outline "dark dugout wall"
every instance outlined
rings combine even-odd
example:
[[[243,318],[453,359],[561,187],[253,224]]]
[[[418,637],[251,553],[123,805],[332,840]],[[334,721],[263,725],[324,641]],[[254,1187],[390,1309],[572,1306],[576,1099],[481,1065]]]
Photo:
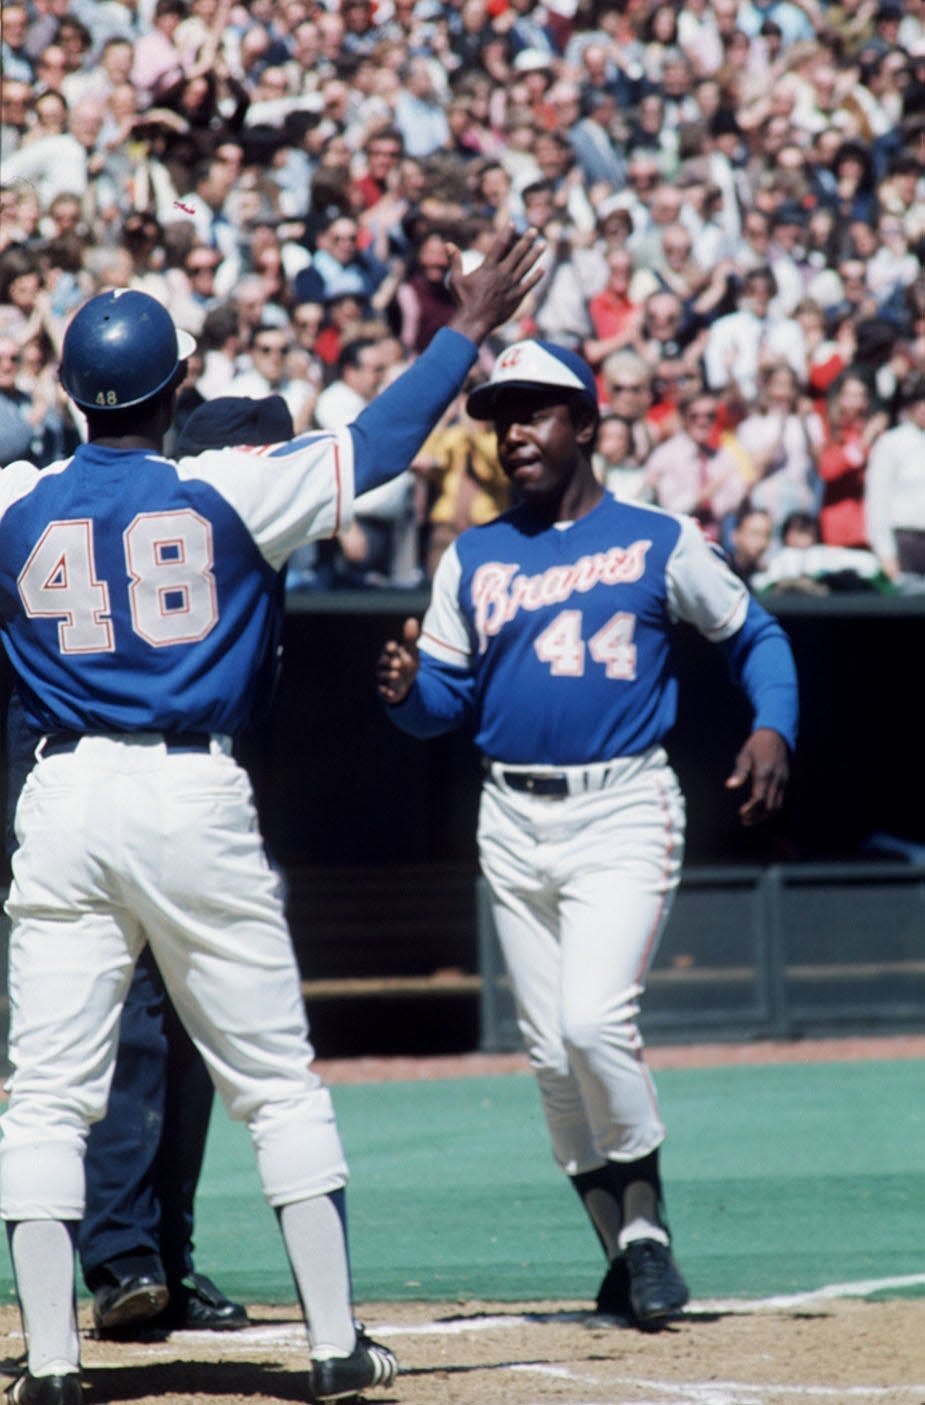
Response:
[[[883,833],[908,843],[925,844],[925,658],[925,597],[834,596],[824,599],[791,596],[774,604],[796,655],[802,698],[801,731],[786,814],[770,831],[743,833],[737,824],[735,798],[722,786],[748,727],[748,708],[730,682],[720,653],[686,628],[678,631],[679,717],[668,747],[688,799],[688,862],[700,864],[852,858],[866,853],[870,836]],[[294,604],[286,619],[284,666],[271,722],[261,780],[265,828],[273,850],[284,864],[338,865],[475,860],[474,826],[480,778],[478,760],[468,738],[460,734],[423,743],[404,736],[389,722],[375,694],[374,667],[382,641],[398,632],[406,614],[421,613],[420,596],[309,597]]]

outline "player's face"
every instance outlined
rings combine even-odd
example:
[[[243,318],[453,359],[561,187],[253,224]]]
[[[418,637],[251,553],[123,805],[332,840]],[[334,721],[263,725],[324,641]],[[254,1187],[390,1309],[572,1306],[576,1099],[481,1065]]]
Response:
[[[494,420],[501,466],[524,500],[532,503],[539,509],[545,504],[559,503],[574,485],[580,487],[584,477],[582,447],[590,444],[594,426],[574,423],[568,404],[555,397],[557,392],[512,391],[499,397]]]

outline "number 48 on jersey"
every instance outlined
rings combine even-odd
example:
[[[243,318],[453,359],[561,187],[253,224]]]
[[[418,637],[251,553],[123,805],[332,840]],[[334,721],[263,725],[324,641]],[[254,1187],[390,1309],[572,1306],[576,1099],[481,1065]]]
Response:
[[[133,631],[153,647],[191,643],[203,639],[214,627],[219,617],[210,522],[195,512],[185,508],[167,512],[138,514],[124,531],[122,540],[129,611]],[[94,524],[91,518],[49,522],[18,577],[18,590],[28,617],[59,619],[58,642],[63,654],[113,652],[117,644],[111,610],[111,591],[123,583],[100,579],[95,564]]]

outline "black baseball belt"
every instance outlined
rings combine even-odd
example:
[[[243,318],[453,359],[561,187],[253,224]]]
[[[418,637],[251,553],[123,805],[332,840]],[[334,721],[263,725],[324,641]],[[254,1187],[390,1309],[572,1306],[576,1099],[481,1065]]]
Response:
[[[210,752],[211,736],[208,732],[190,732],[169,733],[90,733],[62,732],[46,735],[42,749],[42,756],[46,757],[74,752],[83,739],[95,736],[104,736],[114,739],[162,742],[169,753]]]
[[[483,762],[484,768],[494,781],[508,789],[540,798],[559,799],[603,789],[614,773],[613,765],[605,763],[586,767],[578,766],[559,771],[550,770],[534,771],[524,768],[510,768],[499,762],[493,762],[485,758]]]

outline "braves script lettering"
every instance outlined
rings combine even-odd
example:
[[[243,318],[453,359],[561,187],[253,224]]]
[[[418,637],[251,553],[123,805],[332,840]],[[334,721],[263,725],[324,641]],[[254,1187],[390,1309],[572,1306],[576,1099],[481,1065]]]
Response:
[[[647,553],[652,544],[650,540],[639,540],[626,547],[615,547],[583,557],[571,565],[553,566],[534,576],[519,575],[517,564],[490,562],[481,565],[474,575],[472,593],[480,652],[487,647],[488,638],[497,635],[505,624],[511,621],[520,609],[533,611],[564,602],[576,593],[586,593],[599,584],[613,585],[637,581],[642,577]]]

